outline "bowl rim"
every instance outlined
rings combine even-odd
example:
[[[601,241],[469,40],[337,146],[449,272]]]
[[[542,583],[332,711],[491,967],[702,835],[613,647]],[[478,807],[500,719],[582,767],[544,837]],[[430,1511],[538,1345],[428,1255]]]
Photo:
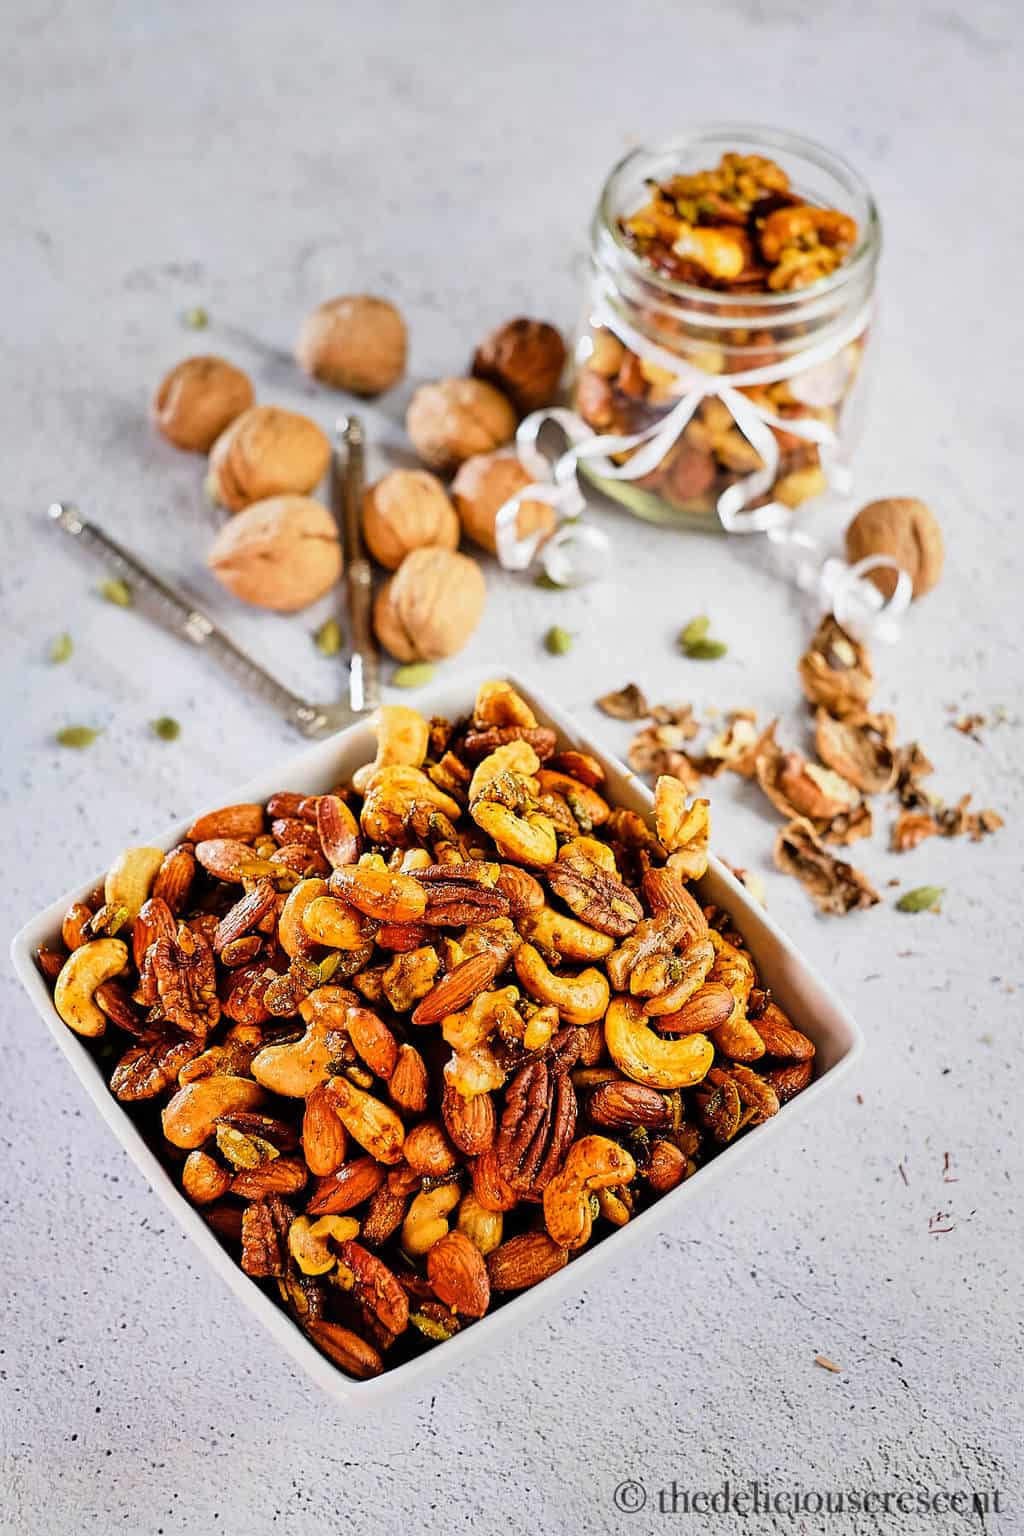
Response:
[[[247,1275],[221,1245],[197,1209],[186,1198],[116,1098],[83,1042],[61,1021],[33,954],[37,946],[53,937],[68,906],[103,882],[103,873],[77,885],[23,924],[10,943],[15,972],[82,1086],[121,1145],[181,1227],[193,1239],[212,1268],[302,1370],[334,1398],[348,1402],[383,1398],[454,1368],[502,1334],[560,1298],[570,1287],[579,1292],[600,1268],[624,1258],[631,1248],[672,1224],[683,1203],[698,1197],[770,1135],[795,1124],[856,1063],[864,1048],[859,1026],[828,984],[722,862],[712,854],[707,878],[727,890],[731,914],[760,929],[777,947],[802,981],[824,998],[842,1048],[837,1058],[777,1115],[757,1128],[758,1137],[744,1136],[721,1150],[709,1163],[630,1222],[583,1251],[547,1280],[509,1297],[500,1307],[443,1344],[365,1381],[350,1378],[317,1349],[288,1314]],[[473,668],[417,695],[417,707],[424,713],[455,713],[449,700],[464,695],[466,712],[481,682],[493,678],[507,679],[573,746],[597,756],[613,778],[621,779],[649,815],[654,796],[624,763],[585,733],[529,679],[503,666]],[[371,716],[303,749],[218,798],[220,806],[271,793],[263,786],[309,776],[317,764],[349,749],[364,735],[372,739]],[[152,846],[173,847],[201,810],[153,836]]]

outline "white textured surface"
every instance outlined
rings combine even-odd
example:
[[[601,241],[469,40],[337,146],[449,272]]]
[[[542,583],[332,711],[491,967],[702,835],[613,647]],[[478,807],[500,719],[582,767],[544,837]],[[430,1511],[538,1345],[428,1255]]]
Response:
[[[667,136],[684,120],[734,114],[801,129],[847,153],[873,183],[885,218],[884,321],[859,485],[864,495],[918,493],[937,507],[949,537],[949,574],[880,665],[879,698],[937,759],[941,792],[971,788],[1009,820],[992,843],[933,842],[901,861],[877,846],[856,852],[875,877],[949,886],[942,916],[815,919],[800,889],[768,872],[770,906],[861,1017],[870,1048],[856,1083],[772,1149],[757,1180],[723,1188],[700,1222],[526,1331],[514,1350],[456,1373],[436,1394],[355,1423],[299,1380],[203,1269],[100,1126],[4,969],[1,1381],[2,1530],[265,1533],[275,1530],[658,1530],[655,1491],[667,1482],[710,1489],[756,1477],[780,1487],[1001,1487],[1015,1512],[983,1529],[1020,1531],[1019,992],[1020,730],[1007,723],[977,743],[948,729],[946,704],[987,711],[1020,698],[1019,341],[1011,308],[1024,230],[1015,177],[1023,147],[1014,62],[1022,29],[1012,7],[729,2],[688,6],[280,6],[250,4],[20,6],[0,65],[4,91],[5,450],[5,904],[9,928],[117,850],[290,749],[288,736],[142,619],[96,600],[96,571],[39,525],[46,502],[67,495],[210,604],[287,678],[327,695],[336,673],[310,649],[306,622],[242,614],[205,579],[200,558],[215,521],[200,492],[201,464],[156,441],[145,420],[149,393],[164,369],[190,350],[221,349],[253,372],[260,398],[303,406],[328,424],[336,403],[299,380],[286,357],[301,314],[330,293],[369,287],[395,295],[412,322],[412,379],[368,417],[375,470],[402,453],[401,415],[413,380],[460,368],[478,335],[516,311],[573,322],[589,213],[603,170],[630,142]],[[614,581],[570,597],[498,577],[468,661],[514,656],[588,722],[595,694],[634,676],[656,697],[783,711],[797,740],[796,660],[807,626],[789,595],[724,543],[663,533],[607,513],[619,555]],[[716,845],[732,861],[766,869],[773,826],[750,791],[716,785]],[[731,649],[716,667],[683,663],[670,643],[679,623],[706,608]],[[101,741],[80,756],[49,745],[63,723],[104,725]],[[643,1516],[616,1513],[611,1493],[626,1476],[645,1483],[653,1503]],[[538,639],[552,621],[578,632],[569,658],[547,658]],[[180,743],[156,743],[145,722],[165,712],[184,720]],[[50,634],[68,628],[76,654],[59,670],[44,660]],[[213,319],[205,336],[182,330],[181,310],[201,302]],[[840,1530],[898,1529],[895,1517],[834,1522]],[[714,1529],[769,1529],[735,1516],[707,1518]],[[979,1530],[948,1515],[911,1527]],[[839,1376],[813,1366],[819,1350],[843,1365]],[[929,1234],[937,1212],[952,1212],[952,1232]]]

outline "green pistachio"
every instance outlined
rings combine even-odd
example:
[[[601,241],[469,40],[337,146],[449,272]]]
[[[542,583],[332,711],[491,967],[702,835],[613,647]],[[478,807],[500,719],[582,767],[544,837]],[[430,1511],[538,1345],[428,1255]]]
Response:
[[[181,725],[175,718],[167,716],[162,716],[150,722],[151,728],[156,736],[163,741],[174,741],[181,735]]]
[[[65,662],[72,656],[73,646],[70,635],[65,632],[53,638],[50,643],[49,650],[49,660],[56,665]]]
[[[926,885],[912,889],[903,894],[895,904],[898,911],[912,913],[940,910],[941,899],[945,893],[944,887]]]
[[[342,648],[342,632],[338,621],[334,618],[329,618],[315,631],[314,640],[317,649],[324,655],[330,657],[338,655]]]
[[[564,655],[572,648],[573,640],[572,634],[564,628],[559,626],[552,626],[547,632],[544,638],[544,644],[547,651],[553,655]]]
[[[432,680],[436,671],[434,664],[429,662],[420,662],[400,666],[393,671],[390,681],[393,686],[408,689],[414,689],[422,686]]]
[[[55,739],[62,746],[75,749],[84,749],[91,745],[101,733],[99,730],[85,726],[68,726],[57,732]]]
[[[133,606],[133,600],[132,590],[126,582],[120,579],[109,579],[101,583],[98,589],[101,596],[107,601],[116,606],[127,608]]]

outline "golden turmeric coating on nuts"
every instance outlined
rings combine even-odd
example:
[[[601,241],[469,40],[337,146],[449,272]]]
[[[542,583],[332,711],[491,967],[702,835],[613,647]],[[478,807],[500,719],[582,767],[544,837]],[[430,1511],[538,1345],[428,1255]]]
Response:
[[[95,1049],[116,1098],[148,1105],[175,1182],[249,1276],[259,1279],[327,1358],[359,1379],[407,1361],[563,1267],[570,1253],[611,1234],[691,1175],[729,1141],[772,1115],[813,1077],[814,1046],[760,986],[753,960],[724,914],[705,906],[698,881],[707,867],[708,804],[663,775],[648,819],[607,799],[601,762],[564,746],[507,682],[487,682],[464,722],[430,721],[402,706],[379,711],[377,753],[348,780],[310,797],[290,790],[206,814],[191,828],[197,847],[127,849],[113,864],[104,892],[72,906],[39,959],[61,1018]],[[97,926],[116,914],[121,937]]]

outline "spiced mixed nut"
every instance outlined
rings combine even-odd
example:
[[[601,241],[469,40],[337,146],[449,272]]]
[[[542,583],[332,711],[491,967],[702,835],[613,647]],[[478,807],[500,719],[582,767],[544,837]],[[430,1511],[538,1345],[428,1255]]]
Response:
[[[352,1377],[371,1377],[469,1326],[508,1297],[541,1281],[683,1181],[739,1133],[761,1123],[812,1079],[815,1049],[760,985],[752,960],[726,912],[702,905],[691,884],[707,869],[708,806],[668,775],[658,779],[652,823],[606,799],[601,763],[560,743],[507,682],[483,684],[471,717],[454,723],[391,705],[379,711],[377,758],[329,793],[308,796],[282,789],[263,804],[231,805],[199,818],[175,849],[128,848],[93,899],[68,910],[59,941],[38,953],[62,1020],[91,1043],[116,1095],[243,1270],[276,1297],[318,1348]]]

